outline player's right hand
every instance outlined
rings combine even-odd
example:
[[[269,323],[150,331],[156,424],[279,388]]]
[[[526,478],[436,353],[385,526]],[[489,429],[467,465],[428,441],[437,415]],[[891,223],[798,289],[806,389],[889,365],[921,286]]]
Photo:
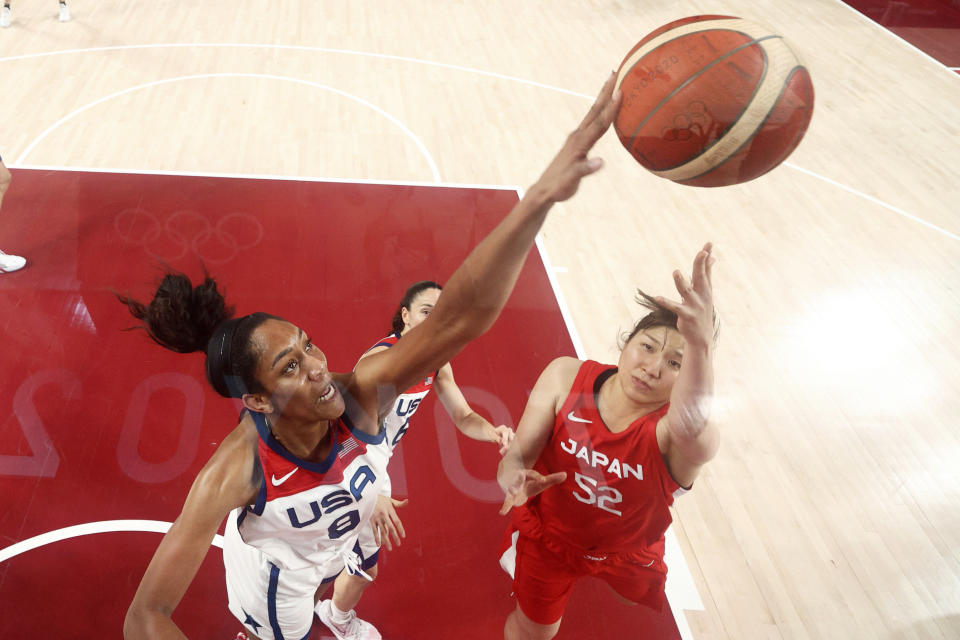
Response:
[[[376,505],[370,522],[377,545],[384,546],[389,550],[394,550],[391,541],[400,547],[401,538],[405,538],[405,531],[396,509],[407,505],[410,499],[396,500],[388,496],[378,495]]]
[[[540,195],[550,202],[559,202],[571,198],[576,192],[583,177],[599,170],[602,166],[602,160],[596,157],[588,159],[588,154],[595,144],[611,125],[619,107],[621,97],[619,92],[615,93],[616,75],[612,73],[601,90],[595,102],[578,127],[567,138],[566,142],[537,182],[529,191]]]
[[[522,469],[517,473],[509,484],[504,488],[505,498],[498,514],[503,515],[507,514],[511,508],[522,505],[529,499],[550,487],[565,481],[567,476],[567,472],[558,472],[545,476],[532,469]]]

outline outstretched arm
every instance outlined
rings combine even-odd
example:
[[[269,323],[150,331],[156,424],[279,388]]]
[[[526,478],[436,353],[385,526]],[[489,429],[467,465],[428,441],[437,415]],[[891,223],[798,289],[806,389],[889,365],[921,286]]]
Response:
[[[357,366],[351,391],[367,409],[371,390],[380,390],[376,403],[378,410],[391,403],[396,394],[451,360],[468,342],[485,332],[495,320],[511,292],[535,237],[553,204],[570,198],[575,194],[582,178],[600,169],[602,162],[599,158],[588,158],[588,153],[610,126],[619,102],[619,94],[614,96],[615,76],[611,75],[590,110],[539,179],[500,224],[478,245],[450,278],[436,307],[426,320],[408,332],[389,350],[363,359]]]
[[[719,432],[709,420],[713,395],[713,357],[715,328],[712,292],[712,244],[707,243],[694,259],[692,281],[688,282],[679,270],[674,272],[674,280],[682,301],[676,302],[658,296],[657,301],[678,315],[678,330],[685,340],[682,365],[670,397],[670,408],[657,427],[658,444],[672,476],[683,487],[691,486],[703,465],[715,456],[719,446]]]
[[[456,426],[463,434],[472,439],[484,442],[489,442],[497,444],[501,455],[505,454],[514,438],[514,431],[503,424],[496,427],[472,409],[455,381],[451,365],[448,363],[441,368],[436,378],[435,385],[439,399]]]
[[[222,447],[197,476],[186,499],[181,513],[162,540],[148,566],[127,612],[123,627],[124,638],[128,640],[139,639],[162,640],[187,638],[170,618],[196,574],[222,521],[231,510],[248,503],[252,498],[249,476],[252,471],[252,458],[246,471],[239,465],[232,464]]]
[[[550,439],[557,414],[573,383],[581,363],[576,358],[562,357],[554,360],[544,369],[534,386],[517,429],[516,438],[499,464],[497,479],[506,496],[499,513],[506,514],[512,507],[522,505],[530,498],[548,488],[565,480],[567,473],[561,472],[544,476],[532,469]]]

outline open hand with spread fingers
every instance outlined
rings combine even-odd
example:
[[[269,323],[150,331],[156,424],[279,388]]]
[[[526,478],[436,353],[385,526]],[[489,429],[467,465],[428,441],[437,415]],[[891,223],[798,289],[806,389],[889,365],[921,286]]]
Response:
[[[677,315],[677,329],[688,345],[712,345],[715,332],[715,314],[713,299],[711,272],[716,259],[712,256],[713,244],[708,242],[696,256],[693,263],[692,278],[690,282],[679,270],[674,271],[673,276],[681,301],[677,302],[660,296],[656,297],[656,301]]]
[[[370,521],[376,543],[385,547],[389,550],[393,550],[393,545],[400,546],[401,538],[405,538],[405,531],[396,509],[407,505],[410,499],[398,500],[380,494],[377,498],[377,503]]]
[[[596,143],[609,128],[617,112],[621,98],[620,91],[614,92],[616,76],[611,73],[591,108],[577,128],[569,134],[564,145],[536,183],[531,188],[531,192],[539,192],[547,202],[555,203],[567,200],[575,194],[582,178],[599,170],[604,165],[600,157],[588,158],[588,154]]]
[[[500,515],[505,515],[513,507],[522,505],[528,500],[552,486],[564,482],[567,476],[566,472],[553,473],[545,476],[532,469],[523,469],[518,471],[509,485],[504,488],[505,498],[500,510]]]

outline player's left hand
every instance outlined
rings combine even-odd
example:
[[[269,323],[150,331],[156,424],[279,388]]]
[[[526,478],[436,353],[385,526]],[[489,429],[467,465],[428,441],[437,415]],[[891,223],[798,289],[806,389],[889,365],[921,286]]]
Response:
[[[678,269],[673,274],[676,287],[681,297],[681,303],[659,296],[655,298],[657,302],[676,314],[678,318],[677,327],[678,331],[684,338],[687,344],[693,346],[712,346],[715,330],[715,314],[713,302],[711,273],[715,259],[712,255],[713,244],[708,242],[696,256],[693,264],[692,279],[690,283]]]
[[[400,546],[401,540],[406,534],[396,509],[407,505],[410,499],[398,500],[388,496],[378,495],[375,509],[370,521],[376,543],[385,547],[389,550],[393,551],[393,544]]]
[[[504,425],[501,425],[494,428],[494,438],[493,442],[499,446],[499,453],[501,456],[505,455],[515,437],[515,432],[510,428]]]
[[[523,469],[518,471],[516,476],[505,489],[505,498],[500,510],[500,515],[505,515],[513,507],[522,505],[529,499],[552,486],[564,482],[567,476],[567,472],[558,472],[545,476],[532,469]]]

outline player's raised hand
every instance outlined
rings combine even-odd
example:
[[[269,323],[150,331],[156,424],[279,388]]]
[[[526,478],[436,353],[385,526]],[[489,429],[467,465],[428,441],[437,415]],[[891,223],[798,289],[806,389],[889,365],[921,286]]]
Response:
[[[567,138],[566,142],[537,182],[531,188],[531,193],[540,190],[540,194],[549,202],[559,202],[571,198],[576,192],[582,178],[600,169],[603,163],[599,157],[588,158],[588,154],[596,143],[609,128],[616,114],[621,99],[620,92],[614,93],[616,75],[612,73],[605,83],[593,105],[580,124]]]
[[[712,344],[715,330],[714,325],[715,314],[713,302],[711,273],[715,259],[712,255],[713,244],[708,242],[696,256],[693,265],[692,278],[689,282],[678,269],[673,274],[676,287],[681,297],[681,303],[662,297],[655,298],[658,303],[677,314],[677,329],[689,345]]]
[[[396,509],[406,506],[410,500],[396,500],[388,496],[378,495],[376,505],[370,521],[376,543],[385,547],[389,550],[393,550],[393,544],[400,546],[401,540],[406,534]]]
[[[567,472],[558,472],[545,476],[532,469],[523,469],[518,471],[515,477],[505,489],[505,498],[500,510],[500,515],[505,515],[513,507],[522,505],[529,499],[552,486],[564,482],[567,476]]]

